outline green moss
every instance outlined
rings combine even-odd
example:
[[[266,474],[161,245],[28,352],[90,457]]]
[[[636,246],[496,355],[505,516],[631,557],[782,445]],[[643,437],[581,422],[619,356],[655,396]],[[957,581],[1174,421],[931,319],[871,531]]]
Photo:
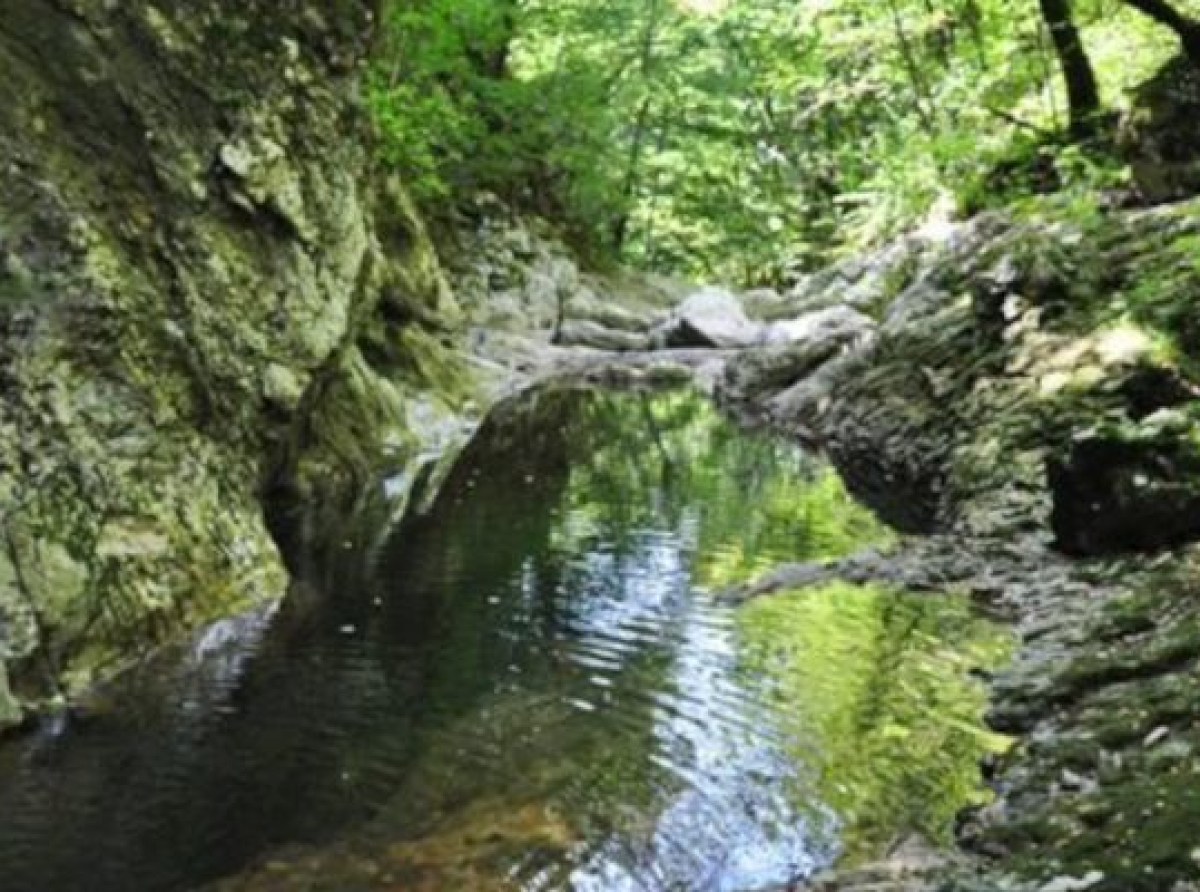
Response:
[[[351,62],[362,49],[365,20],[346,3],[346,21],[314,24],[299,8],[284,41],[274,10],[244,10],[233,16],[219,3],[203,0],[187,8],[15,7],[0,40],[0,190],[7,198],[0,266],[0,371],[9,389],[0,407],[0,451],[9,459],[0,482],[26,581],[0,580],[0,624],[9,631],[2,655],[12,688],[33,699],[63,687],[71,694],[148,650],[219,616],[280,595],[285,581],[280,557],[265,528],[257,493],[280,445],[314,403],[307,390],[357,337],[359,321],[373,318],[382,287],[365,193],[366,151],[346,130],[355,126],[352,73],[334,71],[325,54]],[[353,438],[403,429],[402,406],[385,379],[350,376],[336,396],[349,400],[347,431],[330,451],[354,453]],[[437,271],[426,240],[420,287]],[[105,144],[105,164],[94,164],[95,145]]]

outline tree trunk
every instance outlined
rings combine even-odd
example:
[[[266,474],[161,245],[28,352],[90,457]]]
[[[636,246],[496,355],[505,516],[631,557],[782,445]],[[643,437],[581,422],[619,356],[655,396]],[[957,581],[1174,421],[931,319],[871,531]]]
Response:
[[[933,132],[935,128],[932,113],[925,103],[932,105],[930,91],[922,73],[920,65],[903,25],[901,14],[894,0],[889,0],[888,5],[891,14],[894,32],[904,65],[909,77],[914,96],[914,109],[926,132]]]
[[[1041,11],[1052,39],[1065,81],[1069,107],[1069,129],[1073,139],[1082,140],[1094,137],[1100,113],[1100,98],[1095,74],[1072,15],[1070,0],[1039,0]]]
[[[645,99],[639,108],[634,125],[634,131],[630,146],[622,194],[622,209],[620,215],[613,225],[612,237],[612,246],[619,254],[626,242],[631,215],[638,195],[644,141],[647,134],[651,107],[650,99]]]
[[[1188,16],[1176,9],[1164,0],[1123,0],[1127,4],[1174,31],[1180,38],[1184,52],[1195,65],[1200,67],[1200,20]]]
[[[619,216],[613,223],[611,233],[612,245],[619,256],[628,238],[629,232],[630,216],[634,212],[640,177],[644,145],[650,119],[651,99],[642,100],[637,114],[631,139],[622,194],[622,203]],[[652,0],[642,35],[638,69],[640,77],[647,83],[652,81],[656,61],[655,46],[659,31],[663,9],[661,0]]]

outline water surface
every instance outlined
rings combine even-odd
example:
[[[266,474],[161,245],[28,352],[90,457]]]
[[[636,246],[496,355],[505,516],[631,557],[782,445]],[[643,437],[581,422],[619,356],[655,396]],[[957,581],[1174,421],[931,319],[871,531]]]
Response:
[[[955,811],[978,794],[977,758],[996,742],[978,727],[983,695],[967,672],[1000,658],[1004,639],[958,599],[840,586],[790,593],[735,611],[712,598],[712,591],[782,561],[837,556],[885,535],[822,462],[785,444],[739,432],[691,393],[625,394],[548,390],[497,415],[463,457],[429,515],[412,520],[377,548],[345,547],[303,555],[301,579],[283,610],[221,623],[184,653],[169,655],[117,688],[112,711],[0,750],[0,890],[295,890],[670,890],[748,892],[807,875],[843,853],[866,856],[912,833],[943,837]]]

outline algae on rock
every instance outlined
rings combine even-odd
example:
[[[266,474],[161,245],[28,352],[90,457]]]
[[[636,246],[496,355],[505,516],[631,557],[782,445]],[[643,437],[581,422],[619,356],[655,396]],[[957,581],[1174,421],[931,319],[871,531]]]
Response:
[[[297,465],[328,472],[403,438],[408,397],[450,387],[405,365],[405,350],[420,341],[429,354],[452,354],[431,332],[454,323],[456,314],[427,239],[397,185],[374,191],[356,98],[357,64],[369,47],[374,24],[371,3],[202,0],[185,7],[13,0],[0,38],[0,360],[0,720],[14,716],[8,686],[26,703],[77,690],[154,645],[234,609],[282,594],[287,575],[263,519],[261,492]],[[323,416],[330,424],[354,415],[354,457],[308,434]]]

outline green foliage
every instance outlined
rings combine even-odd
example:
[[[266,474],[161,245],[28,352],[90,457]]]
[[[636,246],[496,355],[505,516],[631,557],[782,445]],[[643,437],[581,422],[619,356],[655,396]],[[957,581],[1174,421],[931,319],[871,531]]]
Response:
[[[502,5],[486,0],[395,0],[387,5],[383,28],[382,48],[367,80],[368,99],[381,134],[383,158],[407,173],[411,187],[423,203],[444,198],[486,176],[485,168],[491,161],[474,153],[510,100],[502,79],[489,79],[477,61],[501,52],[507,43]]]
[[[383,132],[385,158],[406,173],[427,207],[481,188],[557,218],[582,242],[641,267],[751,283],[769,279],[781,253],[822,263],[833,253],[860,250],[919,222],[932,211],[966,213],[1030,193],[1120,187],[1124,171],[1101,151],[1065,149],[1066,99],[1036,0],[914,0],[797,2],[773,0],[390,0],[384,46],[370,77],[370,100]],[[1107,104],[1119,108],[1127,94],[1178,47],[1173,35],[1116,0],[1075,0],[1073,7]]]

